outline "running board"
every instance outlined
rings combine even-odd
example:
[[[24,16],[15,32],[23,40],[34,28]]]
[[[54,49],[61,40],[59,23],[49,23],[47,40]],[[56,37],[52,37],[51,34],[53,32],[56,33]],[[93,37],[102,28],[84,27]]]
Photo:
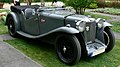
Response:
[[[31,35],[21,31],[17,31],[17,33],[25,37],[32,38],[37,38],[42,37],[42,35],[40,36],[41,35],[35,36]]]

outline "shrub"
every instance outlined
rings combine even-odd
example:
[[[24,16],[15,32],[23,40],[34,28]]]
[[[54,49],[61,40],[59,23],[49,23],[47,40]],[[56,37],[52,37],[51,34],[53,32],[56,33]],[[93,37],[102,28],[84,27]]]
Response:
[[[105,7],[111,7],[111,2],[105,2]]]
[[[65,5],[73,7],[76,11],[77,14],[84,14],[85,10],[89,5],[89,4],[93,2],[95,0],[64,0],[62,1],[66,4]]]
[[[91,3],[89,6],[90,9],[94,9],[98,8],[97,4],[95,3]]]
[[[98,7],[100,7],[104,8],[105,6],[105,0],[98,0]]]
[[[105,3],[105,6],[108,7],[120,8],[120,1],[109,1]]]

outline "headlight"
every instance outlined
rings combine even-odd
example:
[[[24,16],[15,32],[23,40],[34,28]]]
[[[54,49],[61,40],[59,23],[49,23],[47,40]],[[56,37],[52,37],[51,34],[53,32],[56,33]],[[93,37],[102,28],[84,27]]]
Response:
[[[83,32],[85,29],[85,22],[83,21],[78,21],[76,24],[76,28],[81,32]]]
[[[97,24],[99,28],[102,28],[103,26],[103,24],[101,23],[99,23]]]
[[[103,22],[104,22],[106,21],[100,18],[99,17],[96,21],[98,27],[101,28],[103,27]]]

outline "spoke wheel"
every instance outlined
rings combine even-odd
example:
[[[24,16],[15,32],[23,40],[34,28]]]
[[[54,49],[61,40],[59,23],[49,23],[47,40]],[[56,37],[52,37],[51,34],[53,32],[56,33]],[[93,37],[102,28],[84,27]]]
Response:
[[[104,35],[105,45],[107,46],[106,51],[107,52],[111,51],[113,48],[115,44],[115,38],[113,33],[109,27],[106,27],[104,30]]]
[[[9,17],[8,20],[8,29],[9,33],[11,36],[16,37],[17,33],[16,33],[14,21],[12,17]]]
[[[75,37],[77,36],[71,35],[62,35],[58,37],[56,44],[56,49],[58,57],[61,61],[69,65],[72,65],[79,61],[81,56],[81,47],[79,42],[77,38]]]

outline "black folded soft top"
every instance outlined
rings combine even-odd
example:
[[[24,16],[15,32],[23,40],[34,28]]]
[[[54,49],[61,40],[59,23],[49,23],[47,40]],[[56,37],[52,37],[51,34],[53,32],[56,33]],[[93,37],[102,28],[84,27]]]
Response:
[[[13,12],[17,12],[21,13],[21,11],[23,11],[27,8],[37,9],[41,6],[37,5],[27,5],[23,6],[11,6],[11,11]]]

